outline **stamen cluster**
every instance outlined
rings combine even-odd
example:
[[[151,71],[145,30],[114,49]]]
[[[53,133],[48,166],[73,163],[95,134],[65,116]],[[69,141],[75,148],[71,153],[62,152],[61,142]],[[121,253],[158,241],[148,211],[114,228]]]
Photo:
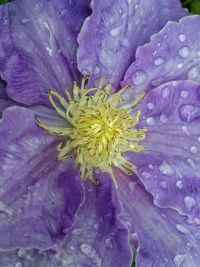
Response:
[[[65,90],[66,98],[53,91],[49,91],[49,98],[52,105],[56,110],[66,121],[66,127],[60,128],[52,127],[45,125],[38,117],[37,120],[38,125],[52,134],[64,137],[62,142],[57,146],[58,156],[59,160],[65,160],[71,157],[72,151],[76,162],[80,169],[80,173],[83,180],[87,178],[96,183],[97,181],[94,177],[94,170],[97,168],[104,172],[108,172],[111,176],[117,187],[117,183],[113,173],[113,165],[129,175],[136,169],[136,166],[129,162],[123,155],[124,152],[131,151],[137,152],[147,149],[137,144],[145,138],[146,128],[136,129],[136,126],[139,120],[140,110],[133,115],[131,113],[131,109],[136,106],[144,95],[142,94],[130,104],[120,105],[123,100],[122,95],[130,86],[126,86],[116,93],[111,94],[111,84],[103,85],[104,81],[101,78],[98,87],[84,89],[89,76],[85,76],[80,87],[74,81],[73,88],[73,97]],[[59,101],[59,105],[56,105],[55,98]]]

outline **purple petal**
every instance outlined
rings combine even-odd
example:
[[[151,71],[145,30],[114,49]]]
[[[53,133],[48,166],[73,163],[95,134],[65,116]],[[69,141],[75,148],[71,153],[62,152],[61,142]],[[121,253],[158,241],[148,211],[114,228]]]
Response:
[[[6,108],[15,104],[14,101],[11,100],[8,96],[6,92],[6,83],[2,80],[0,78],[0,118],[2,117],[2,113]]]
[[[157,32],[170,20],[176,20],[187,14],[185,10],[181,8],[180,1],[176,0],[166,0],[130,1],[129,0],[123,1],[115,0],[107,1],[92,0],[92,4],[93,14],[86,20],[79,36],[78,65],[82,73],[86,73],[92,75],[94,79],[104,76],[116,85],[121,81],[125,72],[134,59],[136,48],[148,41],[151,35]]]
[[[25,0],[17,0],[0,7],[1,28],[0,33],[1,37],[0,42],[0,69],[3,78],[7,81],[8,85],[7,92],[14,100],[28,105],[45,103],[49,103],[46,92],[49,89],[60,90],[64,87],[70,89],[73,80],[77,80],[79,76],[77,69],[76,57],[77,43],[76,39],[82,25],[83,21],[88,14],[88,10],[89,0],[83,1],[76,0],[72,2],[61,0],[55,1]]]
[[[136,53],[136,61],[131,65],[126,74],[123,84],[133,83],[135,92],[138,92],[152,88],[168,81],[183,79],[195,80],[194,81],[200,82],[200,70],[199,66],[200,62],[200,50],[199,46],[200,34],[199,30],[200,24],[200,16],[193,16],[189,16],[182,19],[178,22],[170,22],[158,33],[152,37],[150,43],[138,49]]]
[[[119,217],[121,214],[121,208],[114,189],[112,193],[112,183],[108,177],[101,178],[102,184],[98,186],[93,185],[90,182],[85,184],[85,201],[83,205],[79,210],[76,223],[73,229],[68,233],[63,245],[60,249],[50,250],[38,253],[37,250],[18,250],[16,256],[16,251],[11,252],[13,258],[15,254],[16,262],[24,263],[26,267],[33,266],[41,267],[48,266],[53,267],[57,266],[64,267],[88,266],[99,267],[130,267],[131,263],[131,250],[128,241],[128,233],[126,228]],[[4,257],[4,262],[8,253],[2,253],[2,256],[0,253],[0,265]]]
[[[0,182],[0,215],[1,219],[0,230],[0,249],[10,249],[18,247],[30,247],[47,248],[60,241],[66,236],[64,232],[71,227],[74,221],[76,212],[83,198],[83,191],[79,176],[71,163],[63,162],[58,162],[55,147],[57,142],[53,137],[48,135],[35,124],[35,112],[24,108],[12,107],[5,110],[0,125],[0,167],[1,171]]]
[[[137,172],[139,177],[149,192],[153,195],[155,203],[162,207],[172,207],[183,214],[187,214],[192,220],[200,222],[200,208],[198,204],[200,201],[200,136],[199,128],[200,118],[200,110],[199,85],[191,81],[180,81],[178,82],[169,82],[148,92],[141,102],[138,108],[141,109],[141,118],[138,127],[146,127],[148,130],[143,145],[147,146],[148,151],[137,153],[132,153],[130,157],[137,167]]]
[[[109,177],[101,177],[101,185],[97,186],[87,182],[85,189],[85,202],[79,211],[75,227],[74,227],[72,232],[69,233],[65,241],[65,247],[63,251],[63,257],[66,261],[71,259],[71,266],[95,266],[108,267],[112,266],[119,267],[129,267],[131,264],[131,249],[128,240],[128,233],[126,228],[119,217],[121,213],[121,208],[115,191],[112,192],[113,185]]]
[[[186,217],[179,214],[175,211],[168,208],[162,209],[159,208],[154,205],[152,198],[141,184],[136,177],[128,177],[121,173],[118,173],[117,178],[119,185],[119,197],[123,204],[124,208],[124,218],[130,226],[131,235],[132,239],[138,238],[139,244],[137,251],[136,263],[137,267],[156,266],[169,267],[198,267],[200,260],[200,226],[189,222]]]

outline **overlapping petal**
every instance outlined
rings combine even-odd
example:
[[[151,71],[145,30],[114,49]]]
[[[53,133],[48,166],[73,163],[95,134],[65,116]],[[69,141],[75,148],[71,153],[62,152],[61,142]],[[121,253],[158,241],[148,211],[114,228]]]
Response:
[[[5,5],[0,6],[0,18],[1,26],[0,33],[1,37],[0,42],[0,69],[2,76],[8,83],[7,92],[14,100],[28,105],[35,104],[48,104],[48,100],[46,92],[49,89],[59,90],[64,87],[70,88],[73,80],[77,80],[79,76],[77,69],[76,57],[77,43],[76,39],[82,25],[83,21],[89,12],[88,7],[90,0],[83,1],[75,0],[74,2],[61,0],[56,1],[26,0],[17,0]]]
[[[152,197],[145,189],[136,177],[130,177],[118,172],[117,177],[119,185],[119,197],[123,204],[124,208],[124,218],[130,225],[130,229],[133,239],[138,238],[139,245],[137,250],[136,265],[139,267],[143,267],[150,266],[155,267],[159,266],[166,267],[187,267],[191,266],[198,267],[200,260],[200,237],[199,230],[200,226],[196,224],[192,224],[186,217],[169,208],[163,209],[156,207],[153,203]]]
[[[200,86],[196,83],[192,81],[178,81],[167,83],[148,92],[140,103],[139,109],[141,109],[141,118],[138,127],[146,127],[148,130],[143,145],[147,146],[147,151],[138,153],[133,153],[129,155],[131,159],[137,167],[137,172],[141,180],[146,187],[148,191],[152,193],[155,203],[163,207],[172,207],[176,209],[181,213],[189,215],[191,219],[200,222],[200,209],[198,204],[200,200],[199,195],[200,161],[200,135],[199,131],[200,123],[200,97],[199,92]]]
[[[35,122],[35,113],[28,109],[16,107],[12,107],[5,110],[0,125],[0,167],[1,171],[0,184],[0,233],[1,237],[0,244],[0,249],[10,249],[20,247],[30,247],[47,248],[62,240],[66,235],[64,232],[72,226],[76,212],[80,205],[83,199],[83,193],[82,184],[75,168],[72,163],[58,162],[55,148],[57,141],[38,127]]]
[[[122,79],[125,72],[135,58],[135,52],[137,47],[149,41],[150,36],[158,31],[170,20],[176,20],[187,14],[186,11],[181,8],[180,1],[174,0],[161,0],[159,1],[155,0],[141,1],[135,0],[131,1],[117,0],[108,1],[104,0],[103,1],[93,0],[92,3],[93,14],[86,20],[79,36],[78,64],[81,72],[89,74],[95,79],[104,76],[108,78],[110,82],[117,86]]]
[[[17,262],[25,264],[26,267],[33,266],[41,267],[45,266],[56,267],[54,266],[69,267],[85,266],[104,267],[112,266],[119,267],[129,267],[131,264],[131,249],[129,244],[128,233],[126,226],[122,222],[119,216],[121,213],[121,207],[117,198],[115,189],[112,193],[113,185],[109,178],[107,177],[101,179],[102,185],[96,186],[90,183],[86,183],[85,194],[85,202],[79,210],[76,223],[71,231],[67,233],[67,236],[62,247],[54,250],[52,249],[47,251],[29,250],[20,249],[11,253],[1,253],[0,262],[9,263],[8,258],[9,254]]]
[[[66,261],[70,260],[70,254],[71,256],[71,266],[90,266],[105,267],[109,266],[122,267],[128,267],[131,265],[132,255],[131,249],[129,245],[128,232],[125,226],[122,222],[119,217],[121,213],[121,207],[115,191],[112,193],[113,184],[110,178],[102,174],[101,183],[98,187],[88,182],[85,186],[85,202],[78,214],[76,225],[66,239],[65,243],[65,247],[63,251],[63,256]]]
[[[199,47],[200,35],[199,31],[200,23],[200,16],[191,16],[185,17],[178,22],[170,22],[158,33],[151,37],[151,42],[142,47],[138,48],[136,55],[136,61],[131,65],[126,74],[123,84],[132,83],[135,91],[137,93],[144,90],[148,90],[165,82],[174,80],[187,79],[200,82],[200,51]]]
[[[4,109],[8,107],[13,105],[14,103],[8,96],[6,92],[6,86],[5,82],[0,79],[0,118],[2,117],[2,113]]]

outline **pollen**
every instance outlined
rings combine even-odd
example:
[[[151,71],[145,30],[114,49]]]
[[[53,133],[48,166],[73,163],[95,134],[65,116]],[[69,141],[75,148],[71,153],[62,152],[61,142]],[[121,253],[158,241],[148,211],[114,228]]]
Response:
[[[73,95],[66,91],[64,97],[56,92],[49,90],[48,93],[50,102],[60,116],[66,120],[66,124],[62,128],[50,127],[44,123],[37,117],[37,122],[40,127],[46,130],[51,134],[59,136],[62,140],[57,147],[58,155],[58,160],[67,160],[73,157],[79,168],[81,177],[84,181],[88,178],[95,183],[99,183],[95,176],[95,170],[98,169],[102,172],[108,172],[117,188],[117,183],[113,171],[113,167],[117,167],[129,176],[136,170],[136,166],[125,158],[124,153],[130,151],[139,152],[147,149],[139,144],[145,137],[146,128],[137,129],[137,125],[140,117],[140,109],[133,113],[133,110],[144,96],[144,93],[140,95],[131,103],[123,105],[123,93],[130,87],[129,85],[124,87],[116,93],[111,93],[112,87],[110,83],[104,84],[104,79],[100,79],[98,86],[87,89],[85,87],[89,77],[84,75],[80,88],[75,81],[73,84]]]

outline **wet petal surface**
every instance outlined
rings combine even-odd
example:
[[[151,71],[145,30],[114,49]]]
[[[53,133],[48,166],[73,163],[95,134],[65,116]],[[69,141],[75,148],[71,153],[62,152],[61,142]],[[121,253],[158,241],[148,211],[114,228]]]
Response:
[[[141,118],[138,127],[146,127],[148,130],[143,145],[147,146],[147,151],[140,153],[133,153],[129,155],[131,159],[137,167],[137,172],[141,180],[149,192],[151,192],[157,205],[164,207],[173,207],[183,214],[187,214],[193,221],[200,221],[199,196],[200,150],[200,135],[199,131],[200,123],[200,116],[199,85],[191,81],[181,81],[177,82],[170,82],[163,85],[148,92],[141,102],[139,107],[141,110]]]
[[[149,1],[128,0],[124,1],[120,0],[104,1],[92,0],[92,15],[85,22],[78,39],[79,41],[78,60],[79,68],[82,73],[90,74],[94,80],[98,80],[99,77],[106,76],[116,87],[123,78],[124,73],[135,58],[135,52],[137,47],[146,43],[149,39],[151,35],[157,32],[170,20],[176,20],[187,14],[186,11],[182,9],[179,1],[173,0],[164,1],[166,0],[147,0]]]
[[[151,195],[144,188],[137,178],[125,176],[124,174],[118,172],[119,193],[119,197],[123,204],[124,208],[124,220],[126,220],[130,228],[132,239],[135,243],[137,239],[139,243],[137,251],[136,263],[138,267],[143,267],[150,266],[155,267],[159,266],[166,267],[187,267],[192,266],[197,267],[200,261],[199,244],[200,239],[199,230],[199,225],[193,224],[187,220],[187,217],[179,215],[176,211],[169,209],[161,209],[155,206]]]
[[[85,18],[89,13],[88,7],[90,0],[82,1],[76,0],[72,2],[63,0],[53,1],[46,0],[42,1],[38,0],[34,1],[30,0],[25,1],[21,0],[17,0],[0,6],[1,29],[0,32],[1,36],[0,45],[0,69],[2,76],[8,83],[7,93],[15,100],[28,105],[35,104],[49,104],[47,94],[48,89],[60,90],[64,87],[70,89],[73,80],[78,80],[79,76],[77,69],[76,59],[77,41],[76,39]]]
[[[82,184],[77,171],[72,164],[58,161],[55,147],[58,142],[53,137],[48,135],[36,125],[34,112],[25,108],[13,107],[5,110],[0,125],[0,167],[1,171],[0,184],[0,233],[1,237],[0,244],[0,249],[10,249],[18,247],[29,247],[34,246],[40,248],[47,248],[61,241],[65,236],[64,232],[72,226],[75,214],[83,198]]]
[[[168,81],[184,79],[194,80],[195,81],[200,82],[200,52],[199,45],[200,35],[199,31],[200,23],[200,17],[193,15],[181,19],[180,22],[170,22],[158,33],[151,37],[151,42],[142,47],[138,48],[136,54],[136,60],[129,68],[125,76],[123,84],[132,83],[136,94],[144,90],[148,90]]]
[[[98,186],[96,186],[86,181],[85,196],[85,201],[78,213],[77,221],[71,231],[67,232],[67,236],[62,247],[57,250],[40,251],[34,250],[25,250],[21,249],[10,253],[10,257],[17,262],[23,264],[27,267],[32,266],[42,267],[47,266],[53,267],[57,266],[66,267],[90,266],[99,267],[108,267],[112,266],[119,267],[130,267],[132,255],[131,254],[131,249],[128,243],[128,233],[127,229],[120,219],[121,207],[117,198],[115,189],[112,193],[113,185],[109,177],[101,178],[102,184]],[[0,265],[3,261],[4,264],[8,262],[9,253],[0,253]]]

